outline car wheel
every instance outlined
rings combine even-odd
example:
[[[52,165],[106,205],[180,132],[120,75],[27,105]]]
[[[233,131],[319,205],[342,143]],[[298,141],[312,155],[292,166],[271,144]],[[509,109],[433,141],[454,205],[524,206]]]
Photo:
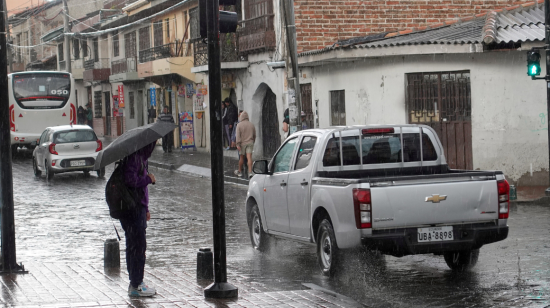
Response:
[[[36,160],[33,156],[33,169],[35,177],[40,177],[42,175],[42,171],[39,170],[37,166]]]
[[[51,169],[51,167],[50,169],[46,160],[45,163],[45,169],[46,177],[49,181],[50,180],[54,177],[54,173]]]
[[[90,171],[86,170],[87,171],[83,171],[85,177],[89,177],[90,175]]]
[[[474,250],[457,251],[444,253],[444,258],[447,264],[452,270],[457,271],[463,271],[468,270],[474,267],[478,261],[479,253],[479,249],[472,249]]]
[[[317,253],[318,263],[324,276],[333,276],[336,271],[336,267],[338,264],[338,256],[339,250],[336,241],[332,224],[328,219],[323,219],[319,226],[317,233]]]
[[[250,223],[249,227],[250,235],[252,246],[255,250],[262,252],[266,252],[269,245],[268,240],[269,242],[269,235],[264,232],[260,214],[258,206],[254,205],[251,212],[250,217]]]
[[[105,175],[105,167],[104,167],[99,170],[97,170],[97,176],[101,178],[103,178]]]

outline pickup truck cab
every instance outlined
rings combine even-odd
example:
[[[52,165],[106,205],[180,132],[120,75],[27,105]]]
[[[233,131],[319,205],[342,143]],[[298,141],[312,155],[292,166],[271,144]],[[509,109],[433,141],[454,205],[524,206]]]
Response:
[[[246,203],[246,211],[252,245],[256,250],[265,251],[270,235],[317,245],[318,264],[325,275],[334,274],[338,264],[338,257],[342,250],[360,247],[399,257],[414,254],[442,254],[450,269],[463,270],[475,266],[482,245],[503,240],[508,236],[507,220],[509,213],[509,185],[501,171],[452,170],[448,168],[441,143],[433,129],[423,125],[371,125],[366,126],[338,127],[300,131],[288,137],[278,150],[271,161],[261,160],[254,163],[254,175],[249,184]]]

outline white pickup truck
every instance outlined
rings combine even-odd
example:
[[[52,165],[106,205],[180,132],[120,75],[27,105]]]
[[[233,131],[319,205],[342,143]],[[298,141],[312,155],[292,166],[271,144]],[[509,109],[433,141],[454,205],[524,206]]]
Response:
[[[270,235],[317,245],[318,262],[324,275],[331,275],[336,271],[340,250],[364,246],[368,249],[399,257],[414,254],[429,254],[443,255],[448,266],[454,270],[464,270],[474,266],[483,245],[503,240],[508,236],[507,220],[509,213],[509,185],[501,171],[452,170],[448,168],[440,141],[432,128],[422,125],[374,125],[305,130],[291,135],[278,150],[271,161],[261,160],[254,163],[254,175],[249,184],[246,203],[247,218],[253,247],[260,251],[265,251]]]

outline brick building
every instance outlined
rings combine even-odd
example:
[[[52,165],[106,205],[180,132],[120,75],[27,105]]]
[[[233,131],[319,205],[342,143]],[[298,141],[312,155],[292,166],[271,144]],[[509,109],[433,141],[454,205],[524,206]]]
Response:
[[[298,52],[320,49],[336,42],[375,33],[387,33],[405,29],[409,29],[428,26],[436,26],[442,23],[473,15],[486,13],[490,10],[507,7],[512,7],[534,2],[532,1],[498,0],[410,0],[406,1],[354,0],[295,0],[295,8],[298,48]]]

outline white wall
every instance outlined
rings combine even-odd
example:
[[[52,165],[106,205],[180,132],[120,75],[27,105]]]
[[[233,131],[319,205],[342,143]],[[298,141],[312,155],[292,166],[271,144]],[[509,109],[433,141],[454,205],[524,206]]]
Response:
[[[312,90],[312,101],[319,100],[319,127],[328,127],[330,119],[330,103],[329,90],[345,90],[346,110],[346,125],[363,124],[403,124],[407,122],[405,107],[405,73],[470,70],[471,84],[473,157],[474,169],[489,170],[502,170],[509,179],[517,181],[521,178],[520,184],[528,182],[531,175],[531,164],[535,177],[538,171],[541,179],[535,184],[548,185],[548,132],[546,114],[546,96],[544,81],[532,81],[526,74],[525,51],[502,51],[481,53],[409,56],[395,56],[313,67]]]

